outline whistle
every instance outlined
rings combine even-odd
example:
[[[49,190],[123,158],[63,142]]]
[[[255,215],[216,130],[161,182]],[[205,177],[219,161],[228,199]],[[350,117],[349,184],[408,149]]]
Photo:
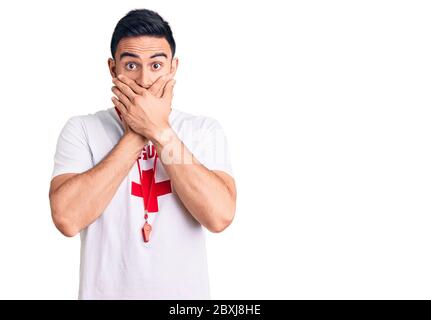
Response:
[[[144,241],[145,242],[149,242],[150,234],[152,229],[151,225],[146,222],[145,223],[142,229],[142,233]]]

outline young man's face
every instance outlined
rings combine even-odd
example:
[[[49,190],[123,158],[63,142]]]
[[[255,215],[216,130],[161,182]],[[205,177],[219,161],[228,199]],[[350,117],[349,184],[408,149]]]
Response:
[[[109,58],[108,63],[110,71],[112,77],[117,77],[120,73],[134,80],[143,87],[148,89],[159,77],[172,72],[175,75],[178,64],[178,58],[172,59],[172,53],[169,44],[165,38],[159,38],[147,36],[141,36],[137,37],[129,37],[121,39],[117,47],[115,54],[115,59]]]

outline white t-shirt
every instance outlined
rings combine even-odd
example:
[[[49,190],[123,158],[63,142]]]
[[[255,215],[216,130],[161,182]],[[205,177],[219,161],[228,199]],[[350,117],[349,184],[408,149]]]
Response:
[[[205,229],[190,214],[172,188],[169,178],[159,157],[157,162],[155,182],[157,186],[157,198],[158,212],[149,212],[148,221],[152,227],[150,242],[144,243],[141,230],[145,221],[143,201],[138,167],[136,163],[122,182],[114,196],[101,216],[81,232],[81,251],[79,299],[210,299],[205,237]],[[119,141],[123,134],[122,125],[114,107],[91,114],[71,117],[63,128],[58,139],[52,177],[66,173],[81,173],[90,169],[99,163]],[[172,128],[187,147],[204,166],[211,170],[221,170],[233,176],[226,139],[220,124],[213,118],[191,115],[172,108],[169,119]],[[142,173],[150,177],[146,181],[150,181],[154,161],[155,149],[151,142],[143,150],[139,159]]]

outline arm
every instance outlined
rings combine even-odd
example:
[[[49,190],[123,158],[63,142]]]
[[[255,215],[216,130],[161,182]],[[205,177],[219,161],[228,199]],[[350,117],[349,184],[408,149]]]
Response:
[[[129,131],[120,139],[120,141],[101,162],[91,169],[83,173],[77,174],[66,174],[57,176],[52,180],[49,194],[52,218],[57,228],[66,236],[74,236],[98,218],[109,203],[114,195],[120,184],[128,173],[141,152],[146,140],[141,136]]]
[[[169,138],[165,140],[154,140],[156,149],[167,173],[176,192],[185,206],[195,219],[212,232],[220,232],[229,226],[234,217],[236,205],[236,188],[233,178],[227,174],[221,171],[211,171],[201,164],[186,147],[173,130],[169,130]],[[185,163],[184,159],[191,159],[190,163]]]

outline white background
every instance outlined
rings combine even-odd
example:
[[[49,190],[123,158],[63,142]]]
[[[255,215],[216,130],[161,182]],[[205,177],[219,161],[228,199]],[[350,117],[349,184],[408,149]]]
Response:
[[[0,207],[0,298],[77,299],[79,267],[79,237],[65,238],[55,229],[50,216],[48,192],[57,137],[66,120],[73,115],[86,114],[110,107],[111,83],[107,65],[111,35],[118,20],[130,10],[143,7],[157,11],[171,24],[178,47],[179,66],[173,107],[187,112],[215,117],[224,127],[229,142],[238,191],[237,213],[233,224],[221,234],[207,234],[212,298],[234,299],[354,299],[431,298],[430,218],[431,164],[430,88],[431,82],[431,5],[426,1],[157,1],[17,1],[1,2],[0,15],[1,196]]]

